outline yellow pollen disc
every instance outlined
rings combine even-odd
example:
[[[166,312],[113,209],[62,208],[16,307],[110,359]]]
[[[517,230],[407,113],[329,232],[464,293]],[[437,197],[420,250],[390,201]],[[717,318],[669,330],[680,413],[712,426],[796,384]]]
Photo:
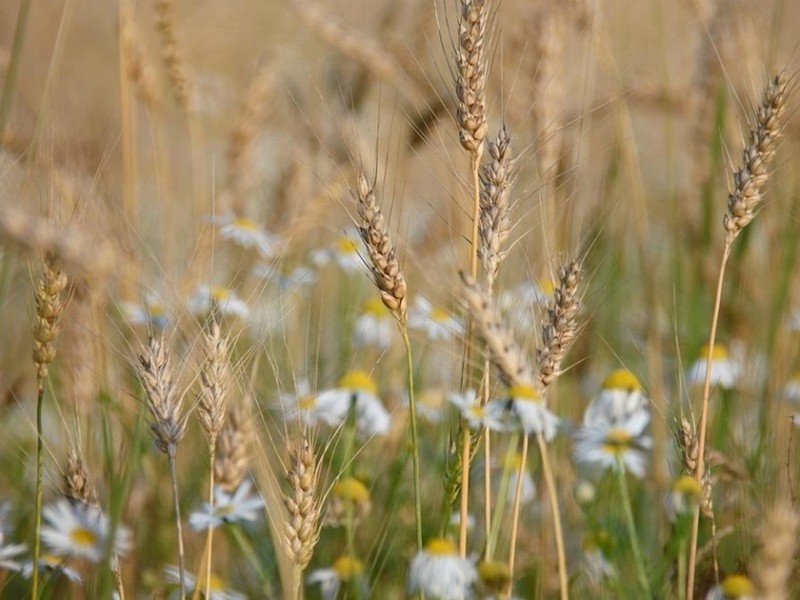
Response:
[[[209,586],[211,590],[217,591],[221,591],[225,589],[225,582],[218,576],[212,573],[209,579]],[[200,584],[204,586],[205,582],[205,578],[201,576],[200,580]]]
[[[310,410],[314,408],[316,404],[316,397],[313,395],[306,395],[298,398],[297,403],[298,408],[305,410]]]
[[[613,428],[608,431],[602,447],[607,452],[613,454],[617,454],[623,451],[629,447],[632,439],[630,434],[622,428]]]
[[[336,497],[348,501],[356,503],[364,502],[369,499],[369,491],[363,483],[353,477],[348,477],[336,483],[332,490],[332,494]]]
[[[468,411],[470,415],[477,419],[481,419],[485,416],[485,412],[484,407],[480,406],[470,406]]]
[[[585,535],[582,541],[581,546],[584,551],[589,551],[599,549],[601,548],[609,542],[609,537],[607,531],[601,530]]]
[[[232,513],[234,507],[229,504],[227,505],[216,505],[214,508],[216,512],[220,515],[224,516],[228,515]]]
[[[165,313],[164,307],[158,303],[155,303],[147,305],[147,310],[150,316],[154,317],[163,316]]]
[[[333,567],[339,577],[343,581],[348,581],[362,574],[363,572],[363,563],[355,558],[350,556],[344,556],[339,558],[334,562]]]
[[[501,584],[509,582],[511,577],[509,566],[506,563],[498,561],[483,561],[478,566],[478,570],[481,581],[496,590]]]
[[[359,370],[355,370],[347,373],[339,380],[338,385],[341,388],[366,392],[376,396],[377,393],[377,387],[370,377],[366,372]]]
[[[365,314],[369,314],[377,316],[384,316],[388,315],[388,310],[383,303],[379,297],[371,297],[364,303],[363,307],[363,311]]]
[[[672,491],[689,496],[699,498],[702,492],[701,487],[695,478],[689,475],[683,475],[674,482],[672,486]]]
[[[457,554],[457,548],[452,542],[444,538],[433,538],[428,541],[425,548],[428,553],[436,555],[453,555]]]
[[[726,360],[729,356],[727,347],[723,344],[715,343],[712,352],[711,351],[712,360]],[[709,344],[704,344],[701,348],[699,358],[704,359],[708,356],[709,350]]]
[[[98,541],[94,531],[80,527],[72,530],[70,533],[70,537],[72,541],[81,546],[89,546],[94,544]]]
[[[232,223],[236,228],[251,231],[257,231],[259,228],[258,224],[254,220],[244,217],[238,217],[233,220]]]
[[[520,467],[522,463],[522,455],[519,453],[515,453],[506,457],[504,463],[506,469],[517,471]]]
[[[537,284],[539,288],[542,293],[549,296],[553,294],[555,290],[555,286],[553,281],[550,279],[545,278],[537,280]]]
[[[734,574],[725,578],[722,584],[723,593],[727,596],[737,598],[754,594],[754,587],[751,581],[746,576],[738,574]]]
[[[534,387],[527,385],[516,385],[509,387],[508,391],[509,397],[516,400],[523,400],[536,401],[540,400],[540,396],[538,392]]]
[[[623,369],[618,369],[609,374],[603,382],[602,388],[606,390],[611,389],[620,389],[630,391],[641,390],[641,385],[637,378],[630,371]]]
[[[211,298],[216,301],[223,301],[229,299],[230,293],[226,288],[219,286],[214,286],[211,290]]]
[[[352,254],[357,253],[358,247],[355,240],[347,237],[342,237],[337,240],[336,246],[337,250],[343,254]]]
[[[450,317],[449,313],[442,309],[435,307],[433,307],[430,312],[430,315],[433,320],[440,323],[447,321]]]

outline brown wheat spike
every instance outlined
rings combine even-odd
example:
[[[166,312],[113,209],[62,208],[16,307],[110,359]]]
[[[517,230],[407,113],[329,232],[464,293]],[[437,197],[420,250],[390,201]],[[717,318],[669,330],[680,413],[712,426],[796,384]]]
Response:
[[[681,452],[681,457],[683,466],[686,472],[694,473],[697,466],[697,460],[699,448],[695,430],[687,418],[682,414],[676,435],[677,442]]]
[[[191,83],[186,73],[185,65],[178,49],[178,43],[175,31],[175,13],[174,0],[156,0],[155,4],[156,12],[156,25],[160,37],[162,49],[162,58],[167,70],[167,74],[177,103],[183,111],[189,112],[191,108]]]
[[[55,358],[57,350],[56,344],[61,330],[63,313],[66,301],[64,292],[68,282],[66,274],[51,253],[46,253],[42,263],[42,277],[35,291],[36,315],[33,330],[33,360],[37,370],[37,377],[41,385],[47,375],[49,365]]]
[[[405,277],[396,256],[396,250],[389,236],[383,214],[377,203],[373,188],[362,173],[358,179],[356,194],[359,219],[358,230],[370,256],[373,279],[383,302],[400,324],[404,325],[407,321],[407,289]]]
[[[161,338],[152,337],[138,359],[138,375],[144,389],[147,400],[147,404],[152,416],[151,429],[157,447],[164,453],[172,454],[186,432],[186,418],[181,413],[183,396],[176,392],[168,352]]]
[[[488,130],[486,111],[486,61],[485,54],[487,15],[485,0],[461,0],[461,11],[459,21],[459,42],[456,52],[457,71],[456,76],[457,118],[460,134],[460,141],[463,147],[476,157],[483,153],[483,143]]]
[[[161,94],[156,76],[152,67],[142,50],[141,40],[134,24],[126,20],[123,25],[121,34],[123,48],[127,55],[126,77],[135,84],[137,92],[149,109],[155,112],[160,108]]]
[[[797,544],[797,536],[800,519],[790,504],[784,502],[778,504],[767,511],[760,533],[760,547],[750,571],[757,592],[756,597],[760,600],[787,600],[790,596],[788,586],[790,576],[792,572]]]
[[[229,408],[224,424],[217,441],[214,468],[215,481],[219,486],[228,491],[236,490],[248,471],[250,460],[250,453],[253,434],[249,409],[247,405],[243,403]]]
[[[576,316],[580,305],[577,295],[578,288],[581,278],[581,266],[577,261],[573,261],[561,268],[559,275],[559,285],[555,291],[552,307],[548,311],[548,317],[543,326],[542,333],[542,346],[538,348],[536,354],[539,373],[539,384],[545,390],[560,374],[561,363],[577,332],[577,323]]]
[[[313,555],[314,548],[319,538],[319,520],[321,512],[321,505],[317,496],[318,473],[316,459],[313,448],[304,434],[299,448],[292,451],[290,466],[286,475],[292,491],[283,498],[289,513],[289,519],[285,524],[285,546],[291,558],[300,569],[305,569]]]
[[[74,448],[69,451],[67,462],[67,469],[64,475],[64,496],[71,501],[94,507],[99,505],[96,490],[91,481],[85,462]]]
[[[224,424],[228,398],[229,378],[228,339],[222,336],[218,323],[213,321],[208,332],[204,332],[205,354],[205,360],[200,373],[201,393],[198,402],[198,412],[201,424],[213,447]]]
[[[776,140],[780,132],[780,118],[785,106],[785,98],[788,79],[782,74],[772,79],[766,88],[762,102],[755,112],[755,124],[750,133],[749,142],[743,152],[743,165],[734,172],[734,189],[728,196],[728,211],[724,218],[724,224],[729,242],[736,238],[741,230],[751,222],[762,199],[761,190],[769,176],[767,166],[776,153]]]
[[[462,287],[464,299],[484,338],[489,349],[489,357],[491,361],[499,370],[503,383],[509,386],[525,385],[533,387],[534,383],[533,373],[525,360],[522,352],[516,344],[511,334],[502,324],[495,310],[491,305],[489,295],[467,274],[461,271]]]
[[[481,166],[480,213],[479,235],[480,243],[478,254],[487,275],[487,281],[490,290],[497,275],[499,267],[507,252],[503,247],[511,229],[509,214],[509,189],[513,181],[512,176],[514,161],[511,154],[509,137],[504,125],[497,136],[496,141],[487,143],[487,151],[490,159]]]

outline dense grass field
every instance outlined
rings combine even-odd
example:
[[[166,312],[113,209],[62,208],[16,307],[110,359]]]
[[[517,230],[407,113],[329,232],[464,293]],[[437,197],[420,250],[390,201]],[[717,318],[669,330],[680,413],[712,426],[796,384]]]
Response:
[[[800,301],[797,82],[800,5],[788,1],[692,0],[677,2],[514,0],[390,1],[252,0],[5,0],[0,12],[0,598],[384,599],[405,598],[791,599],[800,597],[798,489],[800,485]]]

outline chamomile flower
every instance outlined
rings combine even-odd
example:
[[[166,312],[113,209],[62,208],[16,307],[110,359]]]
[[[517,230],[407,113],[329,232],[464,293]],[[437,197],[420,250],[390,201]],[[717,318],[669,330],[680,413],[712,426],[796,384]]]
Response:
[[[512,578],[509,566],[506,562],[491,560],[493,561],[481,561],[478,565],[478,573],[481,586],[482,598],[486,599],[495,597],[494,594],[498,594],[501,598],[510,587],[512,582]]]
[[[306,427],[316,427],[322,424],[337,428],[344,420],[350,407],[350,398],[326,396],[321,403],[319,396],[311,391],[310,385],[307,379],[301,379],[296,382],[296,389],[295,394],[281,393],[280,400],[286,420],[300,420]]]
[[[462,393],[453,393],[449,395],[449,400],[459,411],[461,415],[467,422],[471,429],[478,429],[484,427],[497,431],[503,429],[503,425],[500,419],[495,415],[488,415],[487,405],[482,406],[474,389],[469,389]]]
[[[433,538],[427,544],[424,549],[417,553],[411,561],[408,579],[408,593],[413,594],[419,591],[429,598],[440,600],[464,600],[472,597],[473,588],[478,579],[478,573],[473,561],[459,556],[458,550],[452,542],[443,538]]]
[[[720,584],[713,587],[706,596],[706,600],[750,600],[755,598],[755,589],[753,583],[745,575],[735,574],[726,577]]]
[[[219,577],[212,573],[210,579],[210,592],[208,600],[247,600],[247,596],[239,592],[227,588],[225,582]],[[179,568],[171,565],[164,568],[164,574],[167,584],[180,585],[180,573]],[[194,575],[188,572],[184,572],[184,575],[187,597],[194,592],[198,584],[197,579]],[[200,589],[205,591],[205,576],[201,576]],[[177,591],[170,595],[170,599],[179,597]]]
[[[224,523],[234,523],[246,521],[255,521],[264,509],[264,501],[258,494],[250,496],[252,485],[251,480],[244,480],[233,493],[227,492],[219,486],[215,487],[215,502],[213,507],[206,502],[201,510],[190,514],[189,523],[194,530],[203,530],[216,527]]]
[[[279,251],[282,244],[279,237],[268,232],[254,220],[229,214],[221,217],[214,217],[213,221],[217,224],[220,238],[224,240],[228,240],[243,248],[251,248],[257,250],[261,257],[267,259],[276,255]]]
[[[619,369],[607,376],[603,383],[601,392],[591,401],[584,414],[583,421],[584,427],[613,426],[618,426],[626,422],[635,415],[641,413],[649,423],[649,403],[637,378],[629,370]]]
[[[137,304],[128,302],[121,302],[120,307],[124,318],[127,323],[132,326],[143,325],[158,330],[162,330],[166,328],[169,323],[169,318],[166,309],[156,294],[151,292],[146,294],[141,304]]]
[[[507,496],[507,502],[513,503],[516,495],[516,490],[519,474],[519,470],[522,463],[522,455],[519,453],[514,453],[504,459],[505,467],[509,472]],[[520,500],[522,504],[526,504],[536,498],[536,485],[529,471],[527,469],[523,471],[523,476]]]
[[[671,521],[677,520],[680,516],[691,515],[702,499],[702,490],[701,486],[695,478],[689,475],[683,475],[673,482],[670,489],[665,498],[665,506],[667,514]]]
[[[345,235],[336,240],[332,247],[315,250],[311,255],[311,260],[313,264],[319,267],[323,266],[332,261],[343,271],[348,274],[357,272],[365,268],[365,264],[359,252],[360,244],[357,234],[352,235]]]
[[[543,278],[534,281],[528,280],[511,290],[506,291],[499,296],[499,306],[503,313],[509,315],[509,320],[521,329],[528,329],[536,324],[540,310],[545,309],[552,298],[555,288],[552,280]]]
[[[228,315],[237,317],[243,320],[247,320],[250,314],[250,310],[246,303],[232,290],[221,286],[212,286],[205,284],[201,284],[193,295],[187,300],[187,308],[192,314],[199,315],[203,315],[213,310],[217,310],[223,315]]]
[[[374,346],[380,349],[387,349],[390,345],[396,329],[395,320],[378,296],[374,296],[365,302],[361,314],[357,317],[354,327],[354,341],[357,346]]]
[[[335,483],[331,490],[329,506],[326,515],[326,524],[333,526],[343,525],[346,519],[351,518],[358,522],[364,519],[371,509],[371,498],[369,490],[365,484],[355,477],[346,477]]]
[[[84,558],[91,562],[98,563],[103,560],[110,531],[110,523],[108,518],[100,509],[80,504],[71,504],[68,500],[62,499],[44,508],[42,513],[47,525],[43,526],[41,532],[41,539],[54,555]],[[115,554],[124,554],[130,546],[130,532],[122,526],[118,526],[112,549]]]
[[[740,372],[740,365],[730,357],[727,347],[722,344],[716,343],[713,348],[711,354],[711,384],[716,385],[724,389],[731,389],[736,385]],[[686,376],[688,382],[697,385],[703,385],[706,377],[707,358],[710,346],[705,345],[701,348],[698,359],[688,368]]]
[[[339,591],[343,584],[348,585],[353,583],[361,588],[363,598],[368,596],[368,590],[363,576],[364,570],[363,563],[352,556],[342,556],[336,560],[330,568],[318,569],[311,571],[305,580],[308,585],[319,584],[322,600],[335,600],[338,596]]]
[[[644,476],[646,465],[646,456],[645,451],[652,446],[652,441],[648,436],[644,435],[644,431],[649,421],[649,415],[640,412],[635,414],[625,422],[618,425],[601,424],[597,426],[581,428],[575,435],[576,442],[574,450],[575,458],[577,462],[604,470],[621,466],[640,478]]]
[[[39,565],[40,571],[47,571],[53,574],[61,574],[71,581],[78,584],[82,583],[82,578],[78,571],[73,568],[66,565],[66,557],[62,556],[56,556],[52,554],[43,554],[39,560]],[[20,570],[21,574],[27,578],[31,578],[33,570],[33,561],[29,560],[22,564]]]
[[[500,431],[520,427],[527,434],[541,434],[547,442],[552,441],[556,435],[559,423],[559,418],[549,410],[534,387],[529,385],[516,385],[509,388],[507,398],[491,400],[486,406],[487,419],[492,423],[501,423]]]
[[[340,380],[336,388],[321,392],[316,398],[316,403],[318,407],[337,419],[339,423],[343,422],[352,406],[355,412],[357,430],[362,437],[387,434],[391,421],[389,414],[383,406],[377,395],[377,387],[368,374],[362,371],[355,370],[347,373]]]
[[[581,543],[582,553],[581,561],[582,565],[581,571],[586,575],[591,583],[595,585],[600,585],[603,580],[618,577],[617,569],[606,559],[606,553],[610,544],[610,539],[607,532],[602,530],[595,532],[589,533],[585,535]]]
[[[463,323],[456,317],[444,310],[433,305],[425,297],[417,295],[409,311],[408,328],[424,331],[428,341],[449,341],[455,336],[463,335],[465,331]]]
[[[6,522],[8,514],[10,510],[10,505],[6,502],[0,506],[0,570],[16,571],[21,569],[23,566],[14,559],[26,551],[26,545],[22,544],[6,544]]]
[[[433,424],[440,423],[444,415],[446,404],[445,392],[441,388],[435,387],[421,390],[415,394],[417,416]],[[408,398],[406,394],[403,401],[404,405],[408,406]]]

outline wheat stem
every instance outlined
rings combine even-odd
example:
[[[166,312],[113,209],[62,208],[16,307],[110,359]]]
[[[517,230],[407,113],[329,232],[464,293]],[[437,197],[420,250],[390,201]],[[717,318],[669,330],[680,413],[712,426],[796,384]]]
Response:
[[[409,401],[413,476],[414,484],[415,517],[417,549],[422,551],[422,508],[420,482],[419,445],[417,427],[416,404],[414,389],[413,364],[411,346],[406,324],[401,324],[400,328],[404,343],[406,354],[408,397]]]

